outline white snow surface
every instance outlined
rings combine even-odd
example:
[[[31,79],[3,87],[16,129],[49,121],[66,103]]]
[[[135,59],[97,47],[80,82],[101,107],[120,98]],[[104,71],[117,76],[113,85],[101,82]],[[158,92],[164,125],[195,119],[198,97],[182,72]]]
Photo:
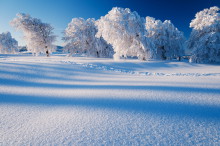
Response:
[[[220,145],[220,65],[194,64],[183,62],[157,61],[142,62],[135,60],[128,60],[114,61],[111,59],[98,59],[82,57],[66,57],[63,55],[54,55],[50,57],[35,57],[27,55],[0,55],[0,145],[6,146],[23,145],[93,145],[97,146],[102,145]]]

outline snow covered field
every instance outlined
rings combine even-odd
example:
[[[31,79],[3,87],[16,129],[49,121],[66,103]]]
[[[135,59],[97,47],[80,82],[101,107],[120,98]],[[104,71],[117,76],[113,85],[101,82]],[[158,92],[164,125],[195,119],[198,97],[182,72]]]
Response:
[[[34,57],[25,55],[0,56],[0,145],[91,145],[195,145],[220,145],[220,65],[191,64],[183,62],[173,62],[163,61],[142,62],[135,60],[123,60],[115,62],[111,59],[99,59],[80,57],[75,57],[69,58],[62,55],[56,55],[49,57]]]

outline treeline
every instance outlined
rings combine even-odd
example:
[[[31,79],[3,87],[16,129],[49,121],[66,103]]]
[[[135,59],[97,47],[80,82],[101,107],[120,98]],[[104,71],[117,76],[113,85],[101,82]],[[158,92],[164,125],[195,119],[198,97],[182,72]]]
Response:
[[[195,16],[195,18],[191,21],[190,26],[192,29],[191,35],[187,41],[184,36],[183,32],[179,31],[172,23],[171,21],[167,20],[163,22],[147,16],[146,18],[140,17],[137,12],[133,12],[129,9],[115,7],[104,16],[97,20],[91,18],[86,20],[82,18],[73,18],[64,31],[62,39],[65,43],[64,47],[64,51],[68,52],[70,56],[74,55],[76,53],[96,57],[113,57],[116,59],[131,57],[136,57],[141,60],[159,59],[161,60],[180,59],[184,54],[186,48],[191,50],[190,62],[201,63],[220,63],[220,15],[218,7],[212,7],[199,12]],[[40,19],[34,18],[27,14],[20,13],[9,23],[18,30],[23,32],[24,38],[26,42],[28,51],[30,51],[36,55],[39,53],[48,53],[53,52],[56,37],[53,32],[53,27],[49,24],[42,22]],[[12,35],[9,32],[0,34],[0,53],[4,53],[15,52],[18,47],[17,41],[10,36]]]

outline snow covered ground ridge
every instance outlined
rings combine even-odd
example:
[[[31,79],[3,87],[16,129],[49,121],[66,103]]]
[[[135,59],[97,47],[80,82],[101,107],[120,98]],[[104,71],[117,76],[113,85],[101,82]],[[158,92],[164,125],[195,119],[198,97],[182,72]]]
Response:
[[[102,65],[101,66],[99,65],[88,63],[81,63],[70,61],[61,61],[61,63],[66,63],[75,65],[79,65],[86,68],[98,70],[109,71],[123,73],[139,75],[146,76],[192,76],[196,77],[203,76],[220,76],[220,73],[169,73],[153,72],[142,72],[129,70],[114,68],[115,67],[110,67]]]

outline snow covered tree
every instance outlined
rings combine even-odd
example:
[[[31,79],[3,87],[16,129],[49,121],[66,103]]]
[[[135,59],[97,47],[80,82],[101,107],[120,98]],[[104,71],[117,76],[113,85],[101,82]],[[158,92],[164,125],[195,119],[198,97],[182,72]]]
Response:
[[[49,55],[48,53],[51,52],[54,47],[52,43],[54,42],[56,38],[54,34],[53,33],[53,28],[50,24],[44,23],[39,19],[31,17],[30,15],[21,13],[18,13],[16,18],[15,18],[11,21],[11,25],[15,27],[16,29],[21,30],[24,34],[24,38],[27,44],[27,46],[28,50],[32,52],[34,54],[42,53],[46,53],[48,55]]]
[[[112,58],[114,54],[114,51],[112,45],[108,44],[107,41],[104,40],[103,37],[99,37],[101,38],[96,38],[96,45],[98,52],[98,57],[105,57]]]
[[[153,41],[156,48],[155,53],[157,57],[155,58],[164,60],[167,59],[178,58],[183,55],[184,51],[184,48],[185,38],[182,32],[181,32],[168,20],[166,20],[163,22],[159,20],[155,20],[155,18],[150,17],[146,17],[146,29],[147,31],[146,36],[152,40]]]
[[[218,7],[212,7],[199,12],[198,12],[193,20],[191,21],[190,26],[193,29],[191,33],[190,37],[188,41],[188,46],[192,51],[192,55],[190,59],[190,62],[201,63],[219,63],[220,61],[220,13],[217,12],[220,10]]]
[[[96,23],[98,30],[97,37],[102,37],[109,43],[113,46],[115,54],[114,55],[114,59],[118,59],[123,56],[125,57],[130,56],[137,56],[139,59],[144,60],[148,59],[153,58],[153,51],[154,47],[152,43],[144,36],[145,32],[145,25],[144,27],[145,20],[139,16],[137,12],[131,12],[129,8],[124,9],[122,8],[114,7],[111,11],[107,12],[109,13],[103,17],[100,18]]]
[[[4,54],[7,53],[14,53],[18,51],[18,42],[13,38],[12,37],[10,32],[6,32],[1,34],[0,35],[0,53]]]
[[[69,23],[67,28],[65,29],[64,34],[63,40],[66,42],[64,49],[71,53],[68,55],[72,55],[75,53],[86,54],[87,56],[100,57],[112,57],[113,53],[113,50],[111,46],[102,38],[96,38],[97,28],[95,25],[95,20],[93,19],[88,19],[86,20],[82,18],[73,18],[71,22]]]

